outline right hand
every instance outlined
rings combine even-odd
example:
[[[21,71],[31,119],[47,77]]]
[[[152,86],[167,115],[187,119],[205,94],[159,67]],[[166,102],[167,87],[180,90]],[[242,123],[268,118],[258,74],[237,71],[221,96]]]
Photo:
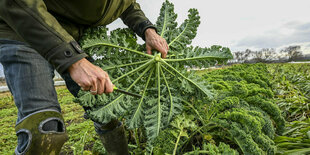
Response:
[[[113,85],[107,73],[104,71],[99,67],[94,65],[84,58],[69,66],[68,70],[71,77],[82,89],[82,90],[89,91],[94,95],[98,94],[109,93],[113,92]]]

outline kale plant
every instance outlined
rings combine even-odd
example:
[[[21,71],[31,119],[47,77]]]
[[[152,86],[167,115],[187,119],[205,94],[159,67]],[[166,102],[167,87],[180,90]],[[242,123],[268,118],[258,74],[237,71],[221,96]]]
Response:
[[[145,53],[145,45],[141,45],[137,43],[137,39],[134,33],[128,29],[117,29],[108,33],[108,29],[104,27],[99,27],[87,30],[87,31],[81,42],[83,49],[90,55],[96,57],[94,64],[99,66],[109,74],[113,84],[128,91],[141,94],[142,98],[136,98],[115,92],[107,95],[92,95],[88,92],[80,91],[78,100],[80,104],[88,109],[87,114],[92,120],[103,123],[109,122],[110,120],[122,117],[129,128],[136,128],[144,126],[149,139],[153,139],[159,134],[160,130],[167,126],[174,116],[182,111],[183,102],[207,97],[212,98],[213,94],[209,88],[208,84],[188,70],[192,68],[202,68],[211,66],[217,64],[224,63],[233,57],[228,47],[214,46],[208,48],[194,47],[190,45],[197,33],[197,29],[200,23],[200,18],[196,9],[190,9],[187,19],[179,26],[176,22],[177,15],[174,12],[174,5],[167,1],[163,3],[156,25],[159,34],[166,39],[170,49],[166,59],[162,59],[160,54],[154,51],[155,55],[149,55]]]

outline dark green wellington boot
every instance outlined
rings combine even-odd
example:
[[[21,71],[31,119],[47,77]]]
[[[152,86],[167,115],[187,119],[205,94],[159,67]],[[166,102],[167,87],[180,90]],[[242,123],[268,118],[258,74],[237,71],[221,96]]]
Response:
[[[95,123],[96,130],[99,135],[100,139],[104,146],[108,154],[109,155],[129,155],[128,148],[128,144],[125,133],[124,127],[121,122],[120,122],[117,120],[113,120],[107,124],[102,126],[99,129],[99,124]]]
[[[63,145],[68,139],[68,135],[67,135],[63,118],[60,112],[53,110],[42,110],[29,115],[21,120],[15,127],[17,136],[21,134],[27,135],[28,139],[27,146],[20,152],[17,146],[15,153],[17,155],[59,155],[60,152]],[[56,125],[57,129],[51,131]]]

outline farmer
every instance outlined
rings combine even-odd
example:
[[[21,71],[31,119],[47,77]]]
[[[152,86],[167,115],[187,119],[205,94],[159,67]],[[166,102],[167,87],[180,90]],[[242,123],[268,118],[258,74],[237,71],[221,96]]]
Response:
[[[13,95],[15,103],[18,109],[18,118],[16,124],[16,134],[18,138],[18,145],[15,150],[15,154],[29,154],[33,155],[40,154],[59,154],[62,146],[68,138],[53,82],[54,72],[54,68],[58,71],[66,81],[67,88],[75,97],[81,88],[94,94],[113,93],[113,85],[110,80],[108,74],[100,68],[94,65],[88,61],[88,56],[80,47],[77,42],[86,28],[96,26],[109,24],[120,17],[127,26],[146,41],[146,47],[147,53],[151,54],[152,49],[158,50],[164,58],[168,51],[168,46],[165,40],[157,34],[155,28],[150,21],[146,18],[139,5],[135,0],[93,0],[91,1],[81,0],[0,0],[0,61],[4,67],[4,71],[8,87]],[[106,149],[109,154],[123,155],[128,154],[127,142],[122,123],[117,120],[114,120],[109,123],[103,124],[94,122],[95,128]]]

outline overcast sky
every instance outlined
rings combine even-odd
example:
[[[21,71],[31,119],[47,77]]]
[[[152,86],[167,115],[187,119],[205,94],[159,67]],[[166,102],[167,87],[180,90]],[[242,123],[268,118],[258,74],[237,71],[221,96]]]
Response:
[[[272,48],[294,44],[305,43],[310,42],[310,0],[170,0],[175,6],[175,11],[178,15],[178,23],[181,23],[187,16],[188,9],[193,8],[197,8],[201,17],[201,23],[198,30],[198,34],[193,43],[202,47],[210,46],[216,44],[226,46],[230,48],[234,51],[239,50],[244,50],[248,48],[253,49]],[[137,0],[140,4],[142,9],[150,20],[155,23],[159,13],[159,11],[164,0],[158,0],[154,1],[148,0]],[[111,26],[112,28],[122,26],[122,22],[118,20]]]

